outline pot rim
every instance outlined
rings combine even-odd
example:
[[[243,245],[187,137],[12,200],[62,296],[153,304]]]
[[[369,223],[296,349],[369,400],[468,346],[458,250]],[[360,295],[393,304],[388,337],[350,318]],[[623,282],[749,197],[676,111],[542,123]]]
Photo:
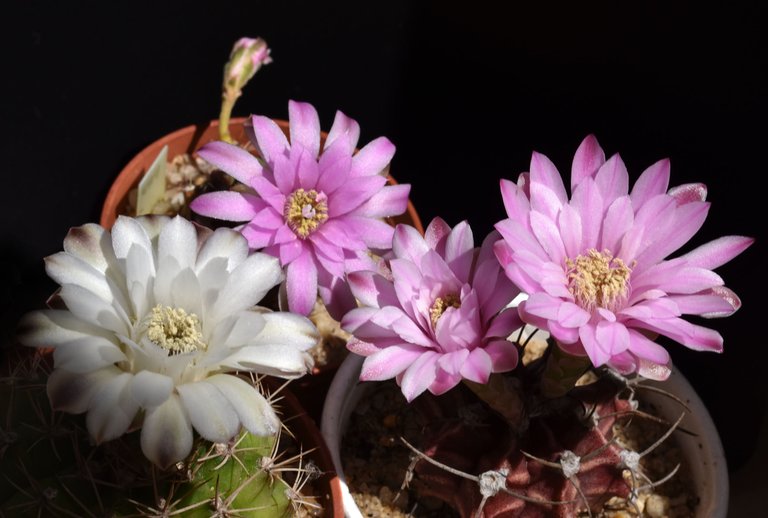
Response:
[[[727,518],[729,490],[727,464],[719,434],[706,407],[687,379],[674,365],[670,364],[672,372],[669,379],[663,382],[648,380],[648,384],[661,388],[678,396],[691,410],[682,421],[681,426],[697,435],[677,434],[676,438],[685,457],[690,463],[690,475],[693,479],[699,501],[696,511],[696,518]],[[359,374],[365,357],[351,353],[341,364],[329,388],[322,413],[321,430],[332,457],[340,483],[346,518],[364,518],[349,491],[340,456],[340,446],[351,412],[372,384],[359,381]],[[643,394],[643,400],[659,407],[661,415],[673,423],[680,414],[680,404],[661,394],[649,391]]]

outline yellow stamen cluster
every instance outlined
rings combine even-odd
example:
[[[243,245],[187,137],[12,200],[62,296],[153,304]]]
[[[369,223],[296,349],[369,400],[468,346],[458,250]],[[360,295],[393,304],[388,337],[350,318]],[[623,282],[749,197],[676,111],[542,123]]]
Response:
[[[299,238],[304,239],[319,227],[319,225],[328,219],[327,196],[323,193],[319,193],[314,189],[307,191],[301,188],[295,191],[287,198],[284,211],[284,217],[287,224]]]
[[[431,321],[434,327],[436,326],[438,321],[445,311],[450,307],[456,308],[457,309],[461,307],[460,298],[454,294],[448,294],[443,297],[437,297],[433,303],[429,311]]]
[[[616,310],[626,297],[628,291],[631,268],[618,258],[614,258],[609,251],[605,249],[602,253],[590,248],[585,255],[580,255],[574,260],[566,258],[566,264],[568,268],[569,290],[574,296],[578,304],[589,311],[599,307],[611,310]]]
[[[147,336],[152,342],[168,351],[169,355],[193,352],[201,349],[205,350],[207,345],[203,342],[199,318],[194,313],[188,314],[184,309],[158,305],[152,309],[147,329]]]

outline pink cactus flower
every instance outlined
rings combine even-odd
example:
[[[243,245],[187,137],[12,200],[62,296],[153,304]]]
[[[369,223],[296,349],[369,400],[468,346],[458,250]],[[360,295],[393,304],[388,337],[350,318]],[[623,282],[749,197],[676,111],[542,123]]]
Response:
[[[502,179],[501,193],[509,218],[495,225],[503,237],[494,250],[508,277],[530,296],[518,309],[524,321],[549,331],[565,351],[588,356],[595,367],[607,364],[623,373],[637,372],[649,378],[663,379],[668,376],[669,353],[651,339],[660,333],[694,350],[722,351],[723,340],[718,332],[683,320],[682,315],[713,317],[728,316],[740,307],[740,299],[724,286],[721,277],[710,271],[734,258],[752,243],[752,238],[736,236],[722,237],[674,259],[664,259],[684,245],[702,226],[709,208],[704,184],[690,184],[668,189],[670,163],[665,158],[646,169],[629,192],[627,169],[618,154],[607,160],[594,135],[583,140],[572,163],[570,200],[556,167],[543,155],[534,152],[529,172],[521,175],[517,184]]]
[[[263,116],[253,116],[251,138],[262,156],[261,161],[240,147],[222,142],[211,143],[200,149],[199,155],[253,189],[256,193],[218,192],[206,194],[194,200],[190,208],[201,214],[225,220],[246,222],[239,228],[252,249],[259,249],[278,258],[285,269],[288,304],[290,311],[305,315],[310,312],[319,293],[332,316],[337,318],[356,305],[344,278],[347,271],[371,267],[370,250],[381,252],[391,248],[393,229],[384,219],[405,212],[410,185],[386,186],[385,171],[396,149],[388,139],[380,136],[355,153],[359,135],[359,125],[338,111],[321,153],[319,119],[316,110],[309,104],[291,101],[289,105],[290,142],[275,122]]]
[[[347,346],[352,351],[365,357],[360,380],[382,380],[395,378],[409,402],[427,389],[434,394],[443,394],[464,379],[486,384],[491,373],[509,371],[518,364],[517,347],[506,338],[522,325],[516,310],[504,310],[519,291],[504,275],[493,254],[493,243],[500,238],[494,231],[479,248],[475,248],[472,231],[466,221],[451,229],[442,219],[434,219],[423,237],[411,226],[400,225],[396,228],[393,243],[394,258],[389,261],[390,270],[382,274],[371,271],[360,271],[348,274],[348,279],[354,294],[364,307],[351,310],[342,321],[342,326],[356,337]]]

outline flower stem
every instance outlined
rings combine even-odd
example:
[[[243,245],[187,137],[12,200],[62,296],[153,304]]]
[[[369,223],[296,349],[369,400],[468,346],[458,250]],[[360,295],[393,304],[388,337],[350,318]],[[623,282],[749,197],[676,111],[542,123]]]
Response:
[[[227,88],[222,95],[222,103],[219,118],[219,134],[220,140],[230,143],[234,143],[229,131],[229,124],[232,111],[236,101],[241,94],[241,91]]]
[[[466,379],[462,381],[472,392],[492,409],[504,418],[513,430],[520,431],[524,429],[526,416],[525,405],[521,392],[519,380],[497,373],[493,373],[486,384],[473,382]]]

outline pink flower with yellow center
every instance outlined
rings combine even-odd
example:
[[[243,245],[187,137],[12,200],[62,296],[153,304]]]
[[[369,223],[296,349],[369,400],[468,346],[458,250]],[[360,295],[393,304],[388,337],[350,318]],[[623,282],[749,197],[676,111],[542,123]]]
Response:
[[[722,237],[674,259],[664,259],[684,245],[702,226],[709,208],[704,184],[690,184],[668,189],[670,162],[664,159],[646,169],[629,191],[628,173],[618,154],[607,160],[595,137],[589,135],[577,150],[572,167],[570,200],[556,167],[543,155],[534,152],[529,172],[521,175],[517,184],[502,179],[502,196],[509,218],[495,225],[503,237],[494,250],[508,277],[530,296],[518,307],[523,321],[549,331],[565,351],[588,356],[595,367],[607,364],[624,373],[637,371],[648,378],[667,378],[668,351],[650,339],[660,333],[694,350],[722,351],[723,338],[715,331],[683,320],[682,315],[713,317],[729,316],[741,306],[738,298],[712,270],[734,258],[751,244],[754,239],[738,236]]]
[[[522,326],[517,311],[505,308],[519,292],[504,275],[493,254],[493,244],[500,237],[494,232],[479,249],[475,247],[472,232],[466,221],[451,229],[442,219],[434,219],[423,237],[411,226],[399,225],[395,231],[393,246],[394,258],[389,261],[390,272],[358,271],[347,275],[352,291],[364,307],[352,310],[342,319],[342,326],[355,336],[347,345],[351,351],[366,357],[361,372],[361,380],[382,380],[395,378],[408,402],[426,390],[441,395],[465,379],[486,384],[491,373],[510,371],[517,365],[518,353],[515,344],[507,340],[511,333]]]
[[[286,271],[286,286],[289,310],[305,315],[310,312],[319,293],[331,314],[337,318],[356,305],[344,278],[347,271],[373,267],[368,251],[384,252],[391,247],[393,229],[384,218],[402,214],[406,208],[410,185],[387,186],[385,171],[395,151],[394,145],[384,137],[377,138],[356,152],[360,129],[355,121],[338,112],[321,152],[320,124],[316,110],[309,104],[290,101],[289,106],[290,142],[275,122],[263,116],[253,116],[251,138],[261,155],[261,161],[240,147],[222,142],[211,143],[200,149],[199,155],[253,189],[254,193],[224,192],[208,193],[194,200],[191,206],[194,211],[206,216],[245,223],[239,228],[252,249],[259,249],[278,258]]]

